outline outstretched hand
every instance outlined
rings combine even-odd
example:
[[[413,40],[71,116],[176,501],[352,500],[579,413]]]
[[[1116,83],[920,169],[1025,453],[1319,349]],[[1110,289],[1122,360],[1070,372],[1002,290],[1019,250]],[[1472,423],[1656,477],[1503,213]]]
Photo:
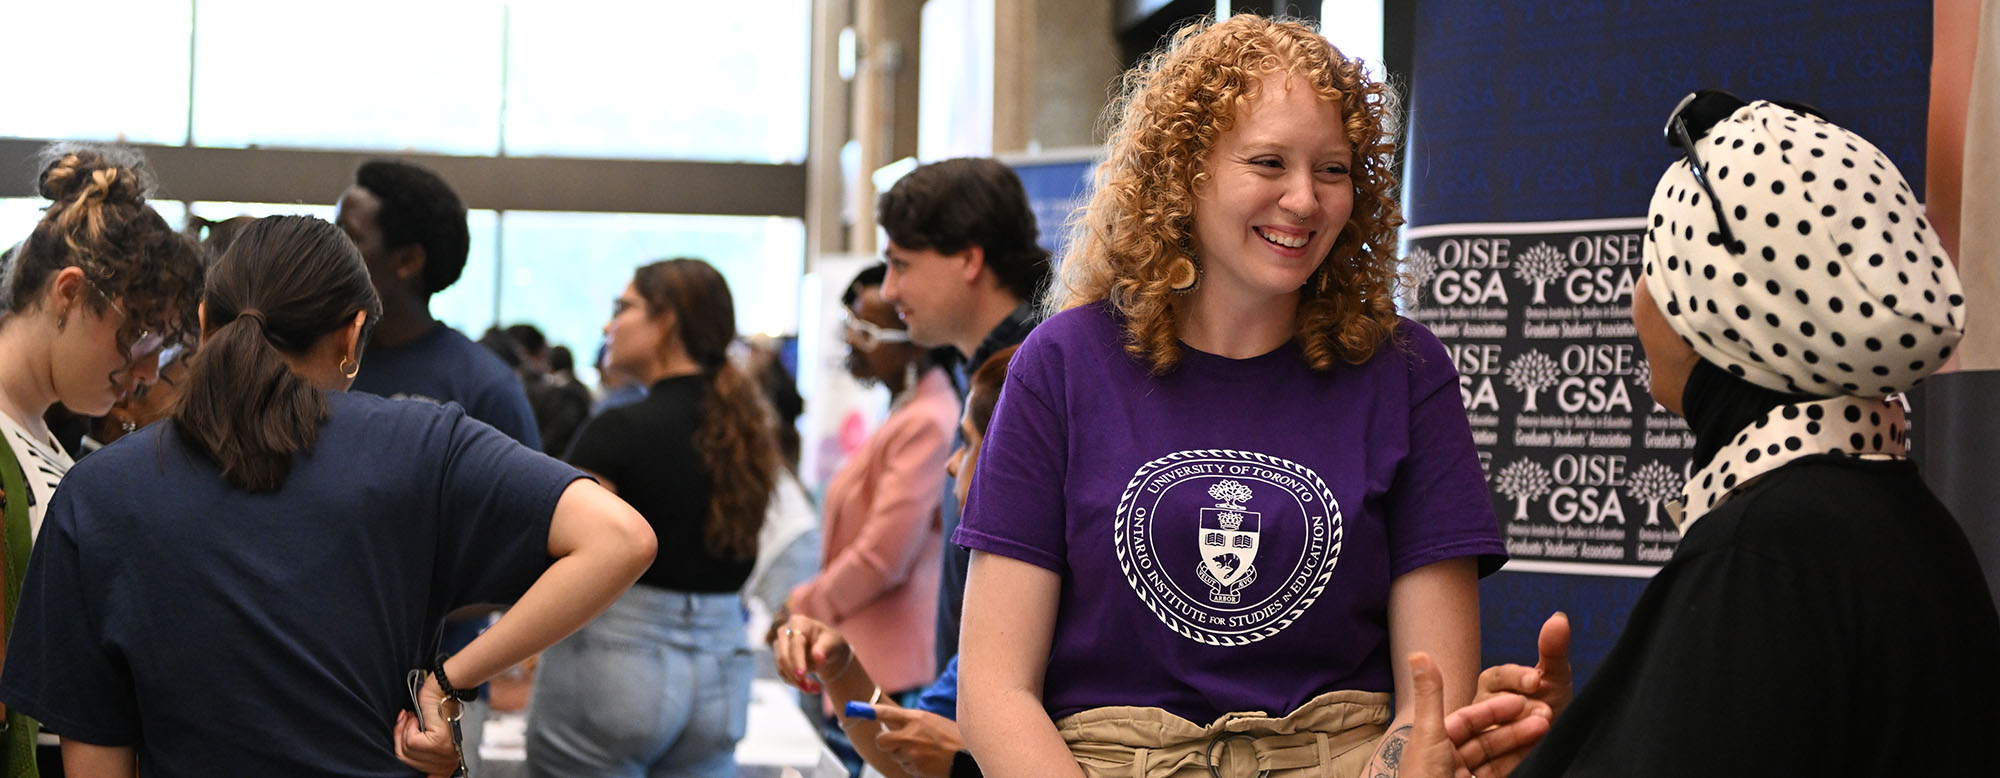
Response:
[[[1427,654],[1420,653],[1409,656],[1413,694],[1410,738],[1400,754],[1400,776],[1406,778],[1505,778],[1521,760],[1495,759],[1494,755],[1523,754],[1548,731],[1549,719],[1527,699],[1517,694],[1495,694],[1446,715],[1443,710],[1441,673]]]
[[[1572,698],[1572,679],[1569,655],[1571,632],[1567,616],[1557,611],[1543,625],[1538,635],[1538,663],[1532,668],[1512,664],[1490,667],[1479,676],[1475,702],[1493,695],[1505,693],[1519,694],[1549,707],[1550,718],[1560,715]]]

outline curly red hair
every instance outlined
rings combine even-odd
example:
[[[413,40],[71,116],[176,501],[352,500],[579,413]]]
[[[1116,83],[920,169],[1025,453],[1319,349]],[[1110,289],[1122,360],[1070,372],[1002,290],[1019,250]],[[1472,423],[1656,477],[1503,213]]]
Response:
[[[1114,104],[1109,154],[1097,171],[1095,191],[1087,207],[1072,221],[1070,248],[1046,302],[1051,311],[1108,301],[1123,320],[1127,352],[1161,374],[1173,369],[1181,357],[1177,310],[1186,299],[1171,290],[1172,269],[1192,240],[1195,193],[1207,177],[1206,160],[1244,102],[1255,97],[1262,77],[1276,72],[1295,76],[1339,108],[1353,153],[1353,212],[1319,271],[1328,275],[1322,292],[1316,277],[1303,291],[1297,314],[1297,337],[1311,368],[1326,371],[1338,361],[1365,362],[1396,328],[1397,230],[1402,224],[1393,165],[1397,151],[1392,124],[1400,103],[1391,87],[1370,78],[1360,60],[1347,59],[1314,30],[1303,24],[1244,14],[1223,21],[1192,25],[1177,32],[1169,43],[1125,75],[1119,101]]]

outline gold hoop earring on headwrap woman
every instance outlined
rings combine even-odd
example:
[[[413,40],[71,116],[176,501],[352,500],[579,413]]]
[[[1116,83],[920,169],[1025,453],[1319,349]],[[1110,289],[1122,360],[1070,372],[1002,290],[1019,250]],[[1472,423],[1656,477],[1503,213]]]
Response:
[[[352,380],[358,375],[359,369],[359,362],[351,357],[344,357],[339,366],[340,371],[345,378]]]

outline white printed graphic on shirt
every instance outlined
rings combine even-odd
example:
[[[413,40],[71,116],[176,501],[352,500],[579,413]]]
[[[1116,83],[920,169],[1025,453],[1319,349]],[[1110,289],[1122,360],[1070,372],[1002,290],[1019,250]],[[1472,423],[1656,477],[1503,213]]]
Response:
[[[1209,645],[1243,645],[1262,640],[1287,628],[1315,602],[1329,580],[1341,550],[1342,516],[1328,486],[1313,470],[1286,459],[1253,452],[1213,449],[1181,451],[1152,461],[1139,468],[1122,494],[1113,528],[1120,569],[1146,608],[1177,634]],[[1195,541],[1192,555],[1187,552],[1190,533]]]
[[[1255,561],[1261,514],[1247,509],[1244,504],[1251,500],[1254,491],[1238,482],[1224,479],[1208,488],[1208,495],[1218,501],[1216,507],[1201,508],[1200,542],[1202,561],[1198,571],[1200,579],[1211,587],[1209,597],[1212,602],[1223,604],[1239,604],[1241,590],[1256,581]]]

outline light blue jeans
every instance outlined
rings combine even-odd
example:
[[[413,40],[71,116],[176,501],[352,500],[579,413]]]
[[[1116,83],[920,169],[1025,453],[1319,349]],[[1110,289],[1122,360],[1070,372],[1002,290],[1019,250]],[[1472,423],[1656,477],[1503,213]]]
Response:
[[[737,773],[733,753],[745,727],[754,659],[746,640],[744,610],[738,593],[700,594],[670,591],[641,584],[634,586],[593,622],[542,654],[529,707],[526,739],[528,775],[538,778],[730,778]]]

